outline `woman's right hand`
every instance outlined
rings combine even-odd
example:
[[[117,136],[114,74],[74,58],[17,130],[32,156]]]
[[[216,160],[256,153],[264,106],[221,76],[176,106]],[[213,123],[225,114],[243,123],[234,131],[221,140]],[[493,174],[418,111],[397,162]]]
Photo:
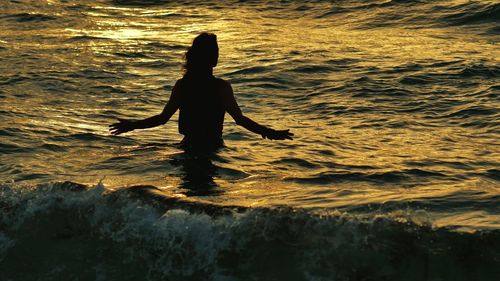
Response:
[[[114,135],[118,135],[123,133],[131,131],[135,129],[134,125],[134,121],[122,119],[118,119],[118,121],[120,122],[109,125],[109,129],[110,133]]]
[[[289,131],[289,129],[285,130],[278,130],[270,129],[264,134],[266,135],[262,135],[263,138],[267,138],[271,140],[282,140],[286,139],[293,140],[293,138],[294,134]]]

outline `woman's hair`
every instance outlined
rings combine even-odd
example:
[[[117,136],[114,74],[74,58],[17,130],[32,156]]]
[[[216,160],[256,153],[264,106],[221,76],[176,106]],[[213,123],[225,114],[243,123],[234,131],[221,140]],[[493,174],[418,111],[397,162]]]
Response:
[[[211,33],[203,32],[194,39],[192,45],[187,50],[185,54],[185,63],[184,65],[185,73],[196,72],[206,72],[210,70],[217,65],[218,55],[218,50],[217,39],[216,35]]]

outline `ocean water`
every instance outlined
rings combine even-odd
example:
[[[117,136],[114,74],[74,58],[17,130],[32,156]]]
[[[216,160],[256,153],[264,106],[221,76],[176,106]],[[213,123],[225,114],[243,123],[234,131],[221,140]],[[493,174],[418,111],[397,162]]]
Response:
[[[499,280],[500,276],[500,90],[500,4],[496,1],[408,1],[398,0],[278,1],[44,0],[0,0],[0,280],[21,280]],[[221,56],[214,74],[231,82],[242,111],[257,122],[279,129],[289,128],[295,135],[294,141],[271,141],[244,130],[227,115],[224,130],[225,147],[213,155],[193,155],[182,152],[178,144],[183,137],[177,133],[177,114],[164,126],[111,137],[107,127],[118,118],[143,118],[159,113],[169,97],[174,82],[182,76],[183,55],[193,38],[203,30],[217,33]]]

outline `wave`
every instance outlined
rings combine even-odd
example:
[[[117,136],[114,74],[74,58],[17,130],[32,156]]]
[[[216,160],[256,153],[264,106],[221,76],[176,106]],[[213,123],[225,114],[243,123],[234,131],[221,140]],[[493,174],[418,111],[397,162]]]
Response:
[[[21,145],[13,143],[1,143],[0,145],[0,149],[2,152],[2,154],[22,153],[28,152],[32,151],[32,149],[28,147]]]
[[[463,25],[485,23],[497,23],[500,19],[500,3],[480,3],[472,1],[467,3],[459,5],[448,7],[442,7],[447,13],[441,17],[440,21],[452,25],[458,26]]]
[[[301,13],[301,16],[311,16],[315,19],[327,19],[338,18],[338,23],[365,29],[381,28],[395,26],[407,26],[413,28],[418,28],[460,26],[474,26],[480,24],[492,24],[493,28],[487,26],[484,34],[497,34],[499,30],[496,26],[500,13],[500,4],[483,1],[470,1],[466,3],[458,4],[447,1],[424,1],[390,0],[358,1],[344,0],[337,1],[317,0],[302,1],[294,0],[277,2],[268,0],[252,1],[243,1],[237,1],[239,5],[247,5],[259,12],[277,10],[282,11],[290,8],[290,13]],[[160,5],[172,5],[172,1],[160,0],[112,0],[113,5],[145,7]],[[160,18],[179,17],[176,13],[154,16]],[[215,5],[233,5],[231,1],[220,1]],[[183,1],[182,5],[199,4],[195,1]],[[286,17],[287,13],[280,13],[280,15],[272,14],[271,17]],[[207,7],[215,4],[205,3]]]
[[[477,63],[476,64],[458,65],[448,67],[445,69],[446,73],[434,72],[421,72],[405,76],[399,79],[400,84],[411,85],[434,84],[454,82],[457,80],[472,79],[488,79],[500,77],[500,67],[493,65]]]
[[[160,48],[166,50],[186,50],[186,46],[181,44],[172,43],[168,43],[154,42],[150,42],[146,44],[149,47],[156,48]]]
[[[8,77],[2,77],[0,81],[0,85],[12,85],[24,82],[30,80],[30,77],[26,76],[15,75]]]
[[[67,39],[67,41],[71,43],[71,42],[88,41],[113,41],[113,39],[103,37],[87,35],[76,35]]]
[[[34,278],[49,280],[85,279],[128,280],[408,280],[412,278],[416,280],[496,280],[500,270],[497,265],[500,258],[500,231],[457,232],[443,228],[434,228],[403,217],[396,218],[380,217],[363,218],[337,212],[317,216],[306,211],[283,207],[269,208],[250,208],[219,205],[164,196],[161,191],[151,186],[138,186],[107,192],[101,184],[94,188],[71,182],[40,185],[36,188],[14,188],[4,185],[0,190],[0,280],[30,280]]]
[[[486,116],[498,114],[498,109],[494,108],[490,108],[483,106],[471,106],[464,109],[461,109],[451,113],[445,116],[442,117],[447,118],[460,118],[460,119],[479,116]]]
[[[369,182],[379,184],[410,184],[413,182],[417,182],[421,183],[422,181],[434,179],[445,179],[451,177],[444,174],[436,172],[427,171],[419,169],[411,169],[403,171],[396,171],[376,173],[362,172],[339,172],[333,173],[327,172],[323,172],[311,177],[303,178],[287,178],[289,180],[301,183],[327,184],[331,183],[352,182]]]
[[[462,68],[456,75],[462,77],[475,77],[492,78],[496,78],[500,77],[500,66],[494,65],[476,64],[472,64],[474,65],[467,65]]]
[[[457,105],[459,106],[448,105],[448,110],[441,110],[441,112],[429,111],[423,118],[430,120],[441,120],[450,124],[458,125],[463,127],[480,128],[489,128],[494,129],[498,127],[498,121],[499,110],[493,107],[474,105],[469,106]],[[444,105],[442,109],[446,109]]]
[[[461,4],[455,4],[444,1],[405,1],[401,0],[397,1],[371,1],[367,3],[363,1],[336,1],[332,4],[330,9],[324,10],[319,10],[315,18],[321,19],[335,17],[344,17],[345,15],[355,13],[359,15],[350,18],[353,20],[362,19],[359,22],[361,28],[369,29],[382,27],[399,26],[403,25],[415,27],[431,27],[462,26],[482,24],[494,24],[498,22],[500,13],[500,4],[475,1],[471,1]],[[498,29],[494,27],[487,32],[487,34],[498,32]]]
[[[22,23],[23,22],[41,22],[55,20],[58,18],[56,17],[43,14],[33,13],[20,13],[18,14],[14,14],[5,16],[2,18],[7,18],[7,19]]]
[[[173,66],[173,64],[161,59],[159,60],[153,60],[136,62],[132,64],[135,67],[154,68],[157,69],[161,69]]]
[[[171,1],[165,0],[113,0],[112,2],[115,4],[119,5],[132,6],[151,6],[167,4]]]

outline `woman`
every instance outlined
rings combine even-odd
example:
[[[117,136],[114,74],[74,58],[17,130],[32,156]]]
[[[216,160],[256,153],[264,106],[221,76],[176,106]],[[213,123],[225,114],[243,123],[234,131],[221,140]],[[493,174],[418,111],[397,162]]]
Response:
[[[137,129],[141,129],[155,127],[166,123],[179,108],[179,132],[185,136],[181,144],[186,148],[209,150],[215,150],[223,145],[222,136],[225,111],[230,114],[237,124],[268,139],[275,140],[292,139],[293,134],[287,130],[275,130],[257,123],[243,115],[234,97],[231,85],[222,79],[213,76],[213,69],[218,63],[218,48],[216,35],[209,33],[202,33],[195,38],[191,46],[187,51],[185,57],[185,75],[176,82],[169,100],[160,114],[141,120],[134,121],[119,119],[118,123],[110,125],[110,130],[112,134],[116,135]]]

